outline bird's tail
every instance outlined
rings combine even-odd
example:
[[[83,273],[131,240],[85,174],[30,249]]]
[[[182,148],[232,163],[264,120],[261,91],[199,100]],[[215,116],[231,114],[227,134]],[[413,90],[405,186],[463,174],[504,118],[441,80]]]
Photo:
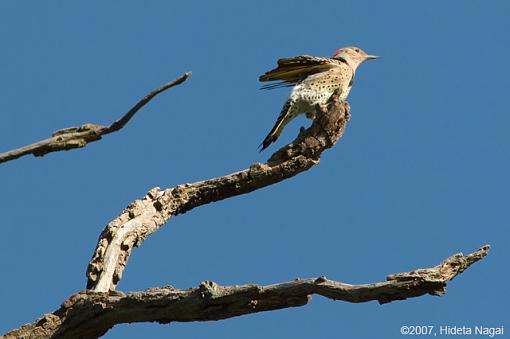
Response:
[[[286,124],[291,120],[291,116],[289,113],[291,106],[291,102],[289,99],[285,104],[275,124],[269,133],[263,141],[260,146],[262,146],[260,152],[267,148],[271,143],[275,142],[281,133]]]

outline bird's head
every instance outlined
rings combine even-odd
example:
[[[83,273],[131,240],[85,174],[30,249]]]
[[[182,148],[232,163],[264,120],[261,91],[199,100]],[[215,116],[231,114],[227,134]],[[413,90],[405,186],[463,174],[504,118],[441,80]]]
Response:
[[[375,59],[379,58],[379,56],[369,55],[361,49],[357,47],[344,47],[337,50],[332,58],[341,58],[345,60],[352,68],[355,71],[360,64],[368,60]]]

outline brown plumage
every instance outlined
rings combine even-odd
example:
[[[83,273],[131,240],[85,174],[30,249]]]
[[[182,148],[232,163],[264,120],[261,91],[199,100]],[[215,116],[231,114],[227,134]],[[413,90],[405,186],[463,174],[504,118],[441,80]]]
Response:
[[[261,89],[272,89],[281,87],[294,86],[275,124],[261,145],[263,150],[276,140],[287,123],[297,116],[304,113],[310,118],[315,119],[315,108],[317,104],[325,104],[335,90],[340,89],[340,99],[345,100],[351,88],[354,75],[357,67],[364,61],[377,58],[367,54],[358,48],[354,47],[347,47],[338,50],[332,58],[304,55],[288,58],[279,59],[277,67],[265,73],[259,77],[259,81],[279,81],[271,84],[265,85]]]
[[[332,68],[337,64],[343,61],[329,58],[317,57],[306,55],[279,59],[277,68],[267,72],[259,77],[259,81],[263,82],[268,81],[274,81],[281,80],[291,84],[297,83],[309,75],[322,72]]]

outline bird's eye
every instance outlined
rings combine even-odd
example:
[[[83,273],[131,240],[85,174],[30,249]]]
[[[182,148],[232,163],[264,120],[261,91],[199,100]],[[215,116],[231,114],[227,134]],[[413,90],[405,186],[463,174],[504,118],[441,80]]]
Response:
[[[357,48],[356,47],[355,52],[359,53],[360,50]]]

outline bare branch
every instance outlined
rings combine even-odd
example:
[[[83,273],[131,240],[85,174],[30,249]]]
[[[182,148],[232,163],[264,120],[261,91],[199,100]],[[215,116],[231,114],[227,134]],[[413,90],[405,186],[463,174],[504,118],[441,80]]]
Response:
[[[145,105],[157,95],[166,90],[177,85],[181,84],[187,80],[191,75],[191,71],[188,71],[183,75],[176,79],[154,90],[148,94],[142,99],[129,111],[125,115],[115,122],[109,126],[108,133],[116,131],[124,127],[125,124]]]
[[[318,107],[318,117],[308,129],[302,129],[295,141],[274,153],[266,164],[257,163],[242,171],[216,178],[162,190],[157,187],[149,191],[145,197],[130,204],[118,217],[108,224],[100,236],[96,250],[87,270],[89,290],[77,293],[64,302],[57,311],[45,315],[34,323],[23,326],[6,334],[4,338],[95,338],[104,334],[116,324],[148,321],[162,323],[218,320],[248,314],[285,308],[302,306],[308,303],[314,293],[331,299],[357,303],[376,300],[381,304],[429,294],[434,295],[443,295],[448,282],[488,254],[488,244],[470,255],[457,254],[450,257],[436,267],[389,275],[386,282],[360,285],[351,285],[321,277],[313,279],[298,279],[294,281],[266,286],[255,285],[223,286],[207,281],[202,283],[199,287],[181,290],[169,286],[125,294],[115,291],[133,247],[141,245],[147,236],[155,231],[172,217],[186,212],[199,206],[253,191],[289,178],[309,169],[319,163],[321,153],[335,144],[343,134],[350,116],[348,103],[333,99],[339,96],[335,93],[326,107]],[[154,96],[165,90],[164,86],[148,95],[120,120],[108,127],[112,131],[122,128],[136,112]]]
[[[100,236],[95,252],[87,270],[88,282],[86,287],[100,293],[115,290],[133,247],[141,245],[147,236],[154,232],[172,217],[186,212],[199,206],[250,192],[292,177],[318,164],[320,155],[324,150],[333,146],[342,135],[349,117],[349,107],[347,103],[331,99],[327,108],[317,108],[321,112],[310,128],[301,132],[294,142],[284,147],[271,156],[267,164],[257,163],[242,171],[220,177],[198,182],[176,186],[162,191],[157,187],[149,191],[145,197],[132,203],[115,219],[108,224]]]
[[[102,136],[119,130],[124,127],[129,120],[145,105],[154,97],[160,93],[185,81],[191,76],[191,72],[188,72],[178,78],[156,89],[147,95],[142,99],[129,111],[125,115],[115,122],[108,126],[92,124],[85,124],[79,127],[72,127],[59,130],[53,133],[51,137],[49,138],[21,148],[5,152],[0,154],[0,163],[6,162],[30,154],[37,156],[43,156],[51,152],[63,151],[78,148],[84,147],[89,143],[95,141],[100,140]]]
[[[57,311],[43,316],[33,324],[29,324],[6,334],[5,339],[14,338],[96,338],[104,334],[116,324],[139,322],[156,322],[163,323],[219,320],[254,313],[306,305],[311,299],[311,295],[316,294],[332,299],[356,303],[372,301],[377,301],[381,304],[429,294],[434,295],[444,295],[447,283],[474,263],[480,260],[488,254],[490,247],[486,245],[478,250],[466,256],[461,253],[453,255],[435,267],[411,272],[390,275],[386,282],[358,285],[352,285],[320,277],[315,279],[299,279],[289,282],[265,286],[256,285],[222,286],[208,281],[201,283],[199,287],[182,290],[170,286],[125,294],[120,292],[103,293],[88,291],[77,293],[64,302]]]

